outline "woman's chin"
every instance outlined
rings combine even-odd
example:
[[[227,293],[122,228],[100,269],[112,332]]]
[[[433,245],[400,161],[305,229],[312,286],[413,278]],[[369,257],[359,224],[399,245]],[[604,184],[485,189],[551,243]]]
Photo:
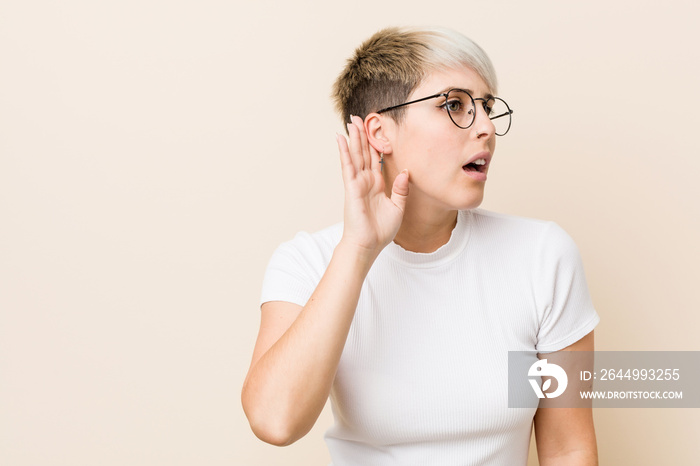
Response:
[[[463,199],[458,200],[455,204],[455,208],[458,210],[467,210],[476,208],[480,206],[482,202],[484,197],[484,193],[483,189],[478,192],[474,194]]]

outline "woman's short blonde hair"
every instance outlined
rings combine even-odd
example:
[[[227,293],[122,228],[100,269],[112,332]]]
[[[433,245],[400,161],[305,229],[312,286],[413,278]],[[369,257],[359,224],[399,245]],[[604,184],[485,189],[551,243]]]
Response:
[[[356,115],[365,119],[366,115],[384,108],[405,102],[408,97],[429,73],[434,71],[459,68],[465,66],[477,72],[494,95],[497,91],[497,81],[495,71],[487,54],[474,42],[460,33],[446,28],[400,28],[394,27],[379,31],[357,48],[344,69],[334,83],[332,95],[336,108],[344,122],[348,122],[350,115]],[[389,114],[399,124],[402,120],[406,108],[399,108]]]

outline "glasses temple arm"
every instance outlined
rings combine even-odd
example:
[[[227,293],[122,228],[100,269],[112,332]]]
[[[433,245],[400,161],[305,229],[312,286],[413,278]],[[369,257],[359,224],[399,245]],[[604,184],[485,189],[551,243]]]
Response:
[[[491,120],[493,120],[507,115],[511,115],[513,112],[513,110],[510,110],[506,112],[493,117],[490,117]]]
[[[447,94],[445,93],[440,93],[434,95],[407,102],[397,105],[385,108],[378,111],[375,113],[381,113],[401,107],[411,104],[439,97]]]

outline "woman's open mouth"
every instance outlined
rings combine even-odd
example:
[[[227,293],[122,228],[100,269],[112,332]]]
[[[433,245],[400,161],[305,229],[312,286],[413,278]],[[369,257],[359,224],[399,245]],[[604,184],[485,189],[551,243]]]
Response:
[[[487,163],[485,159],[481,158],[467,164],[462,167],[465,173],[472,178],[478,181],[485,181],[487,177],[486,172]]]
[[[486,165],[486,160],[482,158],[478,159],[471,163],[464,165],[463,168],[466,171],[476,171],[484,173]]]

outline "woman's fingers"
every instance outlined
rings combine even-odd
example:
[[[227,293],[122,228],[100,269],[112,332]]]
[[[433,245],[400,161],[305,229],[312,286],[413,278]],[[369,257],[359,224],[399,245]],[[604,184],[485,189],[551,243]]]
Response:
[[[349,151],[348,143],[346,139],[343,135],[336,134],[336,139],[338,146],[340,156],[342,175],[344,182],[346,183],[353,179],[356,173],[356,169],[351,158]]]
[[[363,121],[360,117],[352,116],[351,122],[347,124],[348,134],[347,138],[337,134],[337,141],[341,158],[341,163],[343,170],[343,176],[345,181],[356,179],[359,175],[372,173],[372,177],[374,180],[375,172],[381,176],[382,167],[380,161],[380,154],[369,144]],[[377,188],[383,191],[383,183],[377,184]]]
[[[355,123],[352,122],[347,124],[349,143],[349,151],[353,164],[358,172],[364,169],[364,159],[362,154],[360,130]]]
[[[371,169],[371,164],[370,147],[362,118],[356,116],[352,116],[351,119],[355,124],[358,130],[360,138],[360,147],[362,155],[364,168]]]

